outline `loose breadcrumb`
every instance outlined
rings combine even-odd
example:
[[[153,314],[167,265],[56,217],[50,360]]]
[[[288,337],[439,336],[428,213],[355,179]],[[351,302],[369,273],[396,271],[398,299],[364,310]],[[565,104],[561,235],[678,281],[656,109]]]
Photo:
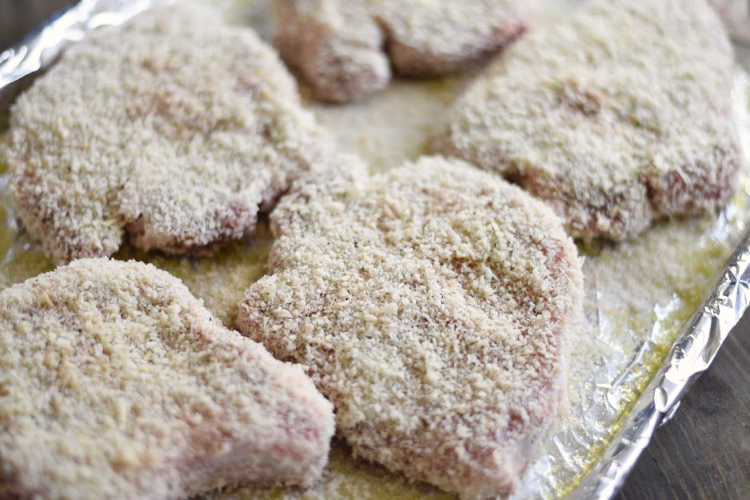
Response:
[[[276,44],[287,63],[294,67],[311,87],[315,97],[322,100],[341,102],[356,99],[386,87],[391,75],[389,61],[399,74],[414,76],[433,76],[455,72],[512,41],[526,31],[535,1],[505,0],[467,0],[459,2],[448,0],[425,0],[406,2],[395,0],[372,1],[366,0],[275,0],[273,4],[276,26]]]
[[[250,286],[237,318],[240,331],[266,345],[277,357],[303,362],[320,390],[335,404],[338,431],[352,446],[355,454],[469,498],[510,494],[534,454],[538,440],[565,400],[566,338],[579,323],[582,312],[582,273],[576,250],[553,211],[518,188],[462,162],[432,156],[370,178],[354,166],[347,176],[323,176],[287,196],[271,215],[276,239],[268,262],[271,274]]]
[[[544,30],[537,30],[513,46],[466,92],[449,115],[445,135],[436,142],[440,151],[465,159],[520,183],[531,193],[547,201],[565,221],[570,234],[586,238],[601,237],[620,240],[639,234],[656,218],[711,211],[727,202],[734,190],[741,157],[731,117],[732,49],[720,20],[704,0],[592,0],[572,16]]]
[[[10,168],[10,187],[18,213],[31,234],[42,241],[46,253],[59,263],[81,257],[112,255],[120,245],[125,232],[138,248],[156,248],[172,253],[205,250],[254,228],[259,206],[270,207],[298,173],[310,169],[321,156],[320,131],[309,113],[301,109],[296,86],[276,54],[249,29],[228,27],[214,10],[188,2],[152,9],[120,28],[95,33],[66,51],[59,62],[24,94],[13,107],[6,154]]]
[[[224,485],[259,481],[308,486],[322,474],[335,424],[331,404],[319,394],[300,366],[277,362],[263,347],[222,326],[177,278],[144,263],[85,258],[0,292],[0,498],[71,498],[80,499],[129,498],[171,499],[181,498]]]

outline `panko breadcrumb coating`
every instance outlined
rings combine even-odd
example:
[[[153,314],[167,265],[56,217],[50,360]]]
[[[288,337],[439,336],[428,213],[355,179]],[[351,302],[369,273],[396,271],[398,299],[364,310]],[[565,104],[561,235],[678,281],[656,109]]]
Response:
[[[334,425],[332,407],[298,366],[277,361],[260,345],[222,326],[177,278],[146,264],[97,258],[83,259],[0,292],[0,498],[159,499],[183,498],[212,488],[255,481],[308,486],[319,477],[326,461]]]
[[[310,87],[315,97],[325,101],[344,102],[359,98],[386,87],[391,75],[390,64],[399,74],[414,76],[434,76],[454,72],[511,42],[526,30],[536,1],[508,0],[422,0],[418,1],[386,0],[374,2],[367,0],[273,0],[276,29],[276,43],[285,61],[295,68]]]
[[[354,454],[472,499],[512,493],[536,451],[539,440],[564,403],[568,335],[582,320],[582,271],[575,247],[552,210],[517,187],[460,161],[428,157],[373,177],[352,168],[349,179],[332,175],[305,184],[281,202],[271,216],[276,239],[269,260],[270,274],[250,286],[236,322],[243,333],[267,346],[277,357],[303,363],[319,389],[334,403],[338,432],[353,446]]]
[[[59,62],[18,99],[12,110],[6,155],[10,168],[10,189],[21,219],[32,235],[41,240],[46,253],[59,263],[82,257],[111,255],[118,249],[126,231],[132,244],[144,249],[156,248],[171,253],[205,250],[254,228],[259,207],[269,208],[300,172],[308,170],[321,157],[320,132],[311,115],[301,109],[295,84],[273,50],[248,29],[226,26],[215,11],[186,1],[145,12],[122,27],[95,33],[66,51]]]
[[[733,195],[740,163],[740,153],[732,120],[731,101],[732,49],[721,22],[704,0],[592,0],[571,17],[543,30],[537,30],[510,48],[459,100],[448,117],[446,133],[436,141],[439,151],[460,157],[517,182],[534,195],[547,201],[563,219],[572,235],[586,238],[599,237],[620,240],[635,236],[659,218],[708,212],[721,206]]]

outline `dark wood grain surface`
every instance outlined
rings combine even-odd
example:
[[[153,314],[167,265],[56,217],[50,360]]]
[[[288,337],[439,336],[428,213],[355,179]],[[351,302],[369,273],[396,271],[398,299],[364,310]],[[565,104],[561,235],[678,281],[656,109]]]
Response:
[[[0,51],[16,42],[50,16],[57,10],[73,4],[75,0],[0,0]]]
[[[746,314],[722,348],[711,367],[689,391],[673,419],[658,431],[633,470],[617,500],[750,500],[750,315]]]

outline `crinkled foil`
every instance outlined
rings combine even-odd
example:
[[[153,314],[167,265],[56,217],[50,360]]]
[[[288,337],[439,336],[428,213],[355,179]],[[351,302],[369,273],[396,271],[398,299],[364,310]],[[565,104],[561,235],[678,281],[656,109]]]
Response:
[[[647,447],[655,430],[672,418],[680,404],[680,400],[695,380],[709,368],[720,348],[747,308],[750,301],[750,236],[747,236],[731,257],[716,287],[702,307],[687,324],[658,372],[631,410],[621,430],[609,445],[599,461],[589,472],[569,498],[573,500],[593,499],[604,500],[612,498],[621,486],[643,450]]]
[[[737,196],[719,216],[661,223],[630,243],[580,247],[585,256],[586,328],[573,340],[570,382],[571,410],[545,444],[545,453],[530,468],[513,500],[531,498],[612,499],[658,426],[672,417],[689,385],[707,368],[750,302],[750,237],[744,236],[750,220],[746,208],[750,199],[750,172],[746,160]],[[331,130],[342,150],[362,155],[378,171],[419,155],[438,117],[466,83],[465,77],[426,82],[394,82],[386,91],[361,105],[332,107],[308,102],[320,121]],[[26,77],[50,65],[64,47],[97,27],[118,25],[144,9],[168,0],[84,0],[40,29],[21,44],[0,54],[0,106],[7,103]],[[196,260],[145,255],[141,256],[179,276],[224,322],[232,315],[229,307],[247,284],[262,275],[263,260],[270,238],[264,230],[257,238],[232,246],[214,259]],[[383,469],[351,459],[345,447],[336,444],[323,486],[306,492],[249,488],[212,494],[222,498],[416,498],[445,498],[442,494],[423,485],[412,485]],[[15,221],[5,187],[7,179],[0,164],[0,288],[50,268],[50,264]],[[251,25],[265,37],[269,36],[267,0],[216,0],[234,22]],[[738,132],[747,154],[750,130],[747,96],[750,80],[739,65],[735,74],[734,99]],[[712,287],[712,276],[721,277],[701,308],[700,303]],[[561,3],[575,0],[547,0],[559,14]],[[750,60],[746,51],[738,50],[740,60]],[[735,253],[724,266],[732,247]]]
[[[63,13],[53,21],[46,24],[30,35],[19,45],[0,53],[0,96],[26,77],[35,73],[50,65],[64,48],[70,43],[82,39],[86,33],[99,27],[119,25],[138,13],[156,4],[165,2],[167,0],[83,0]]]

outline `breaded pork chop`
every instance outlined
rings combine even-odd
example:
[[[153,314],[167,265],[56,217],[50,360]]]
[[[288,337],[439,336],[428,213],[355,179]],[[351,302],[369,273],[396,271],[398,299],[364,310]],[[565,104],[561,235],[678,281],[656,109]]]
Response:
[[[383,88],[390,79],[390,62],[399,74],[415,76],[434,76],[456,71],[505,45],[523,33],[528,25],[533,2],[517,0],[422,0],[418,1],[386,0],[375,2],[367,0],[272,0],[276,22],[276,44],[285,60],[298,71],[318,99],[339,102],[353,100]]]
[[[716,9],[732,37],[746,44],[750,42],[750,4],[744,0],[710,0],[709,3]]]
[[[271,205],[299,172],[308,170],[320,156],[319,131],[310,115],[301,109],[295,84],[274,52],[250,30],[226,26],[214,11],[185,1],[146,12],[119,29],[98,32],[66,51],[59,62],[20,97],[13,108],[6,155],[10,166],[10,187],[18,213],[31,234],[42,241],[45,251],[59,263],[81,257],[110,255],[118,249],[126,232],[134,245],[177,253],[205,249],[254,229],[258,208]]]
[[[563,403],[567,357],[566,338],[580,320],[582,305],[582,272],[575,248],[551,210],[515,186],[457,160],[429,157],[376,176],[354,175],[352,181],[331,179],[306,185],[284,199],[271,215],[276,236],[269,263],[271,273],[251,286],[239,310],[238,325],[242,332],[267,346],[277,357],[304,363],[317,386],[335,405],[338,431],[352,446],[355,454],[472,499],[511,493],[536,451],[536,445]]]
[[[0,498],[65,498],[69,499],[140,498],[159,499],[180,498],[225,485],[254,481],[309,485],[319,476],[327,460],[330,439],[335,429],[332,408],[299,366],[277,361],[260,345],[222,326],[178,279],[150,265],[97,258],[83,259],[0,292]]]
[[[708,212],[724,204],[732,196],[741,159],[731,114],[732,49],[720,20],[704,0],[591,0],[570,18],[544,30],[537,30],[510,48],[458,101],[449,117],[446,133],[436,141],[441,152],[460,157],[520,183],[526,190],[550,203],[575,237],[625,239],[641,233],[656,218]]]

